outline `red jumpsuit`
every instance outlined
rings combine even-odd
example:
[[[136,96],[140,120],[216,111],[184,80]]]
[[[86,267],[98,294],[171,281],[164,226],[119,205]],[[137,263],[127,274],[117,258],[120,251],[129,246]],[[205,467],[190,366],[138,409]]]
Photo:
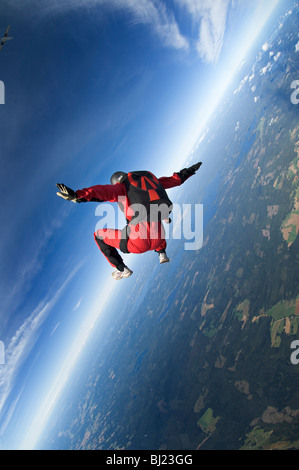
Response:
[[[133,227],[133,233],[128,236],[127,241],[127,252],[132,253],[143,253],[152,250],[159,252],[164,251],[166,247],[165,233],[162,222],[153,222],[143,221]],[[130,211],[130,203],[127,197],[125,184],[121,183],[113,185],[97,185],[75,191],[80,202],[94,201],[101,202],[117,202],[121,201],[126,219],[130,221],[133,215],[132,208]],[[121,246],[122,234],[121,230],[107,228],[98,230],[94,233],[94,237],[100,249],[112,266],[122,271],[124,267],[123,259],[117,251]],[[175,173],[170,177],[163,177],[159,178],[159,182],[163,185],[164,189],[169,189],[180,185],[188,178],[182,178],[180,173]],[[136,233],[140,234],[136,237]]]

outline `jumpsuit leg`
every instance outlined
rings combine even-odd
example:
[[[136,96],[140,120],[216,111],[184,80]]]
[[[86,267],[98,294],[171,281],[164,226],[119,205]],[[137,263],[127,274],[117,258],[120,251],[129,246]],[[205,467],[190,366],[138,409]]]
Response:
[[[94,238],[100,250],[112,266],[117,268],[120,271],[124,271],[125,266],[122,258],[118,252],[116,248],[119,248],[121,239],[121,231],[113,229],[99,229],[94,234]]]
[[[164,227],[162,222],[158,222],[160,223],[152,223],[151,226],[151,231],[152,249],[159,254],[161,253],[165,253],[166,247],[167,247],[167,243],[165,239],[165,232]]]
[[[164,253],[167,245],[164,235],[163,227],[155,222],[150,225],[148,222],[143,222],[134,228],[136,229],[139,236],[128,237],[127,244],[128,253],[144,253],[148,251],[154,250],[158,253]],[[94,234],[94,238],[99,248],[111,265],[120,271],[124,271],[125,265],[121,256],[116,249],[120,249],[120,245],[122,238],[122,231],[114,229],[99,229]]]
[[[161,252],[166,249],[166,244],[164,228],[160,222],[149,222],[145,221],[140,223],[134,227],[132,227],[129,233],[129,237],[127,241],[127,248],[130,253],[144,253],[150,251],[154,251]]]
[[[163,240],[163,241],[159,247],[155,249],[155,252],[159,253],[157,254],[164,253],[166,252],[166,247],[167,245],[166,240]]]

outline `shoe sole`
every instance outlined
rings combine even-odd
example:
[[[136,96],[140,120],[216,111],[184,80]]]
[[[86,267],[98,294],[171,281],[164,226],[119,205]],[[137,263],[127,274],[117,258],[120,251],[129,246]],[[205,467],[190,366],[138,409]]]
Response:
[[[125,275],[123,275],[119,277],[114,277],[112,272],[112,275],[113,279],[116,280],[121,280],[121,279],[130,277],[133,273],[132,271],[131,273],[129,273]]]
[[[132,271],[131,273],[129,273],[125,275],[122,276],[122,278],[126,278],[130,277],[133,273]]]

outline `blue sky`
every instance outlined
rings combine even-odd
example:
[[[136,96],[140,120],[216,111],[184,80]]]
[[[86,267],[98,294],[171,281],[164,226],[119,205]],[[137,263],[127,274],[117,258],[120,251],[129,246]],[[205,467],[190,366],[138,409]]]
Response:
[[[208,117],[217,111],[217,104],[248,51],[253,45],[276,6],[289,2],[270,0],[172,0],[38,0],[2,0],[0,7],[0,25],[2,34],[10,23],[13,40],[6,44],[0,54],[0,79],[5,85],[5,104],[0,106],[0,142],[2,203],[1,208],[2,233],[0,250],[1,282],[0,339],[5,345],[5,364],[0,366],[0,447],[5,448],[32,447],[37,440],[82,350],[95,323],[107,308],[118,287],[111,278],[111,268],[101,256],[93,240],[96,205],[67,203],[56,197],[55,182],[62,182],[75,189],[95,184],[106,184],[114,171],[147,168],[159,176],[171,174],[183,166]],[[139,262],[136,257],[130,261],[132,266]]]

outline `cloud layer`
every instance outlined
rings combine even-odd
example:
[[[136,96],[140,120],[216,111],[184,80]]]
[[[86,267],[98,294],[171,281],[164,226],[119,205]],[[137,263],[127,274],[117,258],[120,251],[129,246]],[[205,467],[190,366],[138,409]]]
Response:
[[[198,30],[198,38],[196,42],[196,49],[200,57],[207,62],[215,62],[218,60],[222,47],[227,24],[228,10],[230,2],[229,0],[207,0],[203,2],[194,0],[176,0],[177,4],[185,8],[191,16],[194,23]]]
[[[10,405],[10,409],[6,412],[4,410],[8,399],[12,390],[18,373],[34,347],[38,339],[41,328],[52,309],[61,296],[64,290],[83,263],[81,263],[74,268],[58,291],[47,301],[41,302],[33,312],[23,322],[10,340],[5,349],[5,364],[1,366],[0,381],[0,414],[1,420],[0,433],[0,437],[3,436],[4,432],[19,398]],[[3,418],[3,410],[6,418]]]
[[[25,4],[29,7],[36,5],[34,9],[39,14],[48,15],[62,13],[66,11],[78,9],[92,9],[97,8],[97,13],[104,14],[108,11],[118,11],[128,13],[130,24],[144,24],[151,28],[152,32],[161,42],[163,46],[184,51],[194,50],[204,62],[211,63],[218,61],[223,44],[227,23],[229,6],[233,4],[232,0],[174,0],[174,4],[180,14],[185,14],[187,21],[191,20],[197,33],[195,39],[182,34],[180,26],[173,10],[160,0],[54,0],[50,2],[46,0],[27,0]],[[24,7],[24,0],[18,1]]]

